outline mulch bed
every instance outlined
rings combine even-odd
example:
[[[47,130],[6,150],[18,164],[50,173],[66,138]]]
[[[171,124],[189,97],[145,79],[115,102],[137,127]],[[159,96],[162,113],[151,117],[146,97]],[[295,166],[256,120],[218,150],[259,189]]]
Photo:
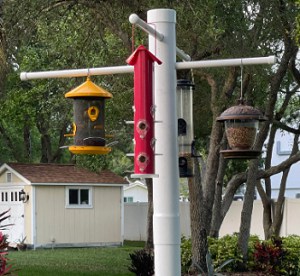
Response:
[[[221,275],[228,276],[267,276],[267,274],[262,272],[232,272],[228,273],[228,272],[226,273],[220,273]],[[195,276],[199,275],[199,273],[197,274],[191,274],[185,275],[187,276],[189,275],[190,276],[194,275]],[[268,274],[268,276],[272,276],[273,275]]]
[[[227,276],[266,276],[266,274],[262,272],[238,272],[236,273],[220,273]],[[271,276],[270,274],[269,276]]]

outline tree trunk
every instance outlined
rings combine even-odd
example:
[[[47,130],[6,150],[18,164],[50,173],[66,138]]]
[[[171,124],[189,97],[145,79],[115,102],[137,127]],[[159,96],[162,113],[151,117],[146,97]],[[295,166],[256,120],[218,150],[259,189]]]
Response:
[[[222,203],[222,202],[223,180],[225,172],[226,166],[228,163],[224,158],[220,157],[219,164],[219,168],[216,182],[216,186],[214,202],[212,214],[212,220],[210,232],[209,236],[217,238],[219,236],[219,232],[222,221],[223,221],[221,213]]]
[[[207,247],[208,249],[207,242],[207,234],[206,229],[203,218],[201,214],[203,210],[203,196],[201,182],[201,177],[199,165],[199,162],[197,158],[193,158],[194,164],[194,177],[188,179],[189,192],[190,206],[191,236],[192,246],[192,257],[193,263],[197,264],[206,271],[206,261]]]
[[[205,178],[202,182],[203,188],[203,198],[202,205],[203,211],[201,214],[207,233],[211,232],[210,231],[212,219],[212,212],[214,201],[216,185],[217,181],[216,182],[216,177],[218,173],[219,160],[220,156],[219,154],[220,144],[223,134],[223,130],[221,124],[217,123],[213,123],[213,128],[211,133],[209,155],[206,164],[206,169]]]
[[[51,142],[50,138],[48,134],[42,134],[41,137],[41,157],[40,162],[43,163],[49,163],[51,159]]]
[[[27,162],[31,160],[31,139],[30,130],[29,126],[25,124],[23,128],[23,132],[24,148],[24,157]]]
[[[66,129],[67,125],[64,125],[61,129],[60,131],[58,145],[57,149],[54,152],[51,156],[51,162],[55,163],[59,163],[63,155],[63,152],[61,148],[60,147],[64,146],[66,141],[65,132],[66,134]]]
[[[258,190],[262,199],[263,207],[263,225],[265,238],[269,237],[270,231],[270,229],[272,225],[272,211],[271,190],[271,181],[270,177],[269,177],[265,179],[265,191],[261,190]],[[275,139],[276,131],[276,126],[272,125],[269,136],[267,148],[266,153],[265,165],[265,169],[269,169],[271,167],[271,163],[272,155]],[[261,195],[262,192],[265,193],[265,197]]]
[[[232,203],[234,195],[239,186],[245,182],[247,178],[246,179],[246,174],[245,172],[234,175],[232,179],[228,182],[225,193],[222,197],[221,205],[220,210],[218,213],[216,208],[218,208],[218,202],[216,206],[214,204],[213,217],[212,226],[210,234],[212,236],[218,236],[219,231],[223,221]],[[218,184],[217,182],[217,186],[218,188]]]
[[[272,203],[271,197],[267,196],[266,192],[265,191],[260,182],[258,182],[256,187],[257,187],[258,192],[262,201],[263,209],[263,226],[265,238],[266,240],[269,235],[269,230],[272,224]]]
[[[217,181],[216,186],[215,200],[214,203],[212,217],[212,221],[211,225],[210,234],[208,234],[212,237],[217,238],[219,237],[219,232],[222,221],[221,212],[222,200],[222,196],[223,182],[221,182]]]
[[[145,246],[146,249],[152,249],[154,248],[153,241],[153,183],[152,179],[148,178],[146,180],[147,190],[148,188],[148,202],[147,221],[147,238]]]
[[[43,163],[50,163],[51,161],[51,151],[52,153],[51,146],[51,139],[49,134],[48,133],[49,128],[48,127],[47,123],[42,120],[42,117],[41,120],[37,121],[36,124],[40,134],[41,150],[41,155],[40,162]]]
[[[258,159],[257,159],[250,161],[249,170],[247,176],[247,186],[244,199],[242,212],[241,217],[241,221],[238,241],[238,245],[243,257],[244,263],[246,264],[247,263],[248,255],[248,242],[250,234],[251,221],[251,217],[253,208],[253,204],[255,191],[255,186],[258,167],[259,162]]]

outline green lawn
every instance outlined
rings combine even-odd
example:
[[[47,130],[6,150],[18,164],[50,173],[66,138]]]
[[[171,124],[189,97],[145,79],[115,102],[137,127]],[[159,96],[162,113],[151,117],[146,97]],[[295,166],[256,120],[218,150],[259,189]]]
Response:
[[[135,275],[129,272],[127,267],[130,263],[129,254],[135,250],[143,248],[143,243],[124,243],[126,244],[122,247],[90,248],[51,249],[28,250],[23,252],[15,251],[10,251],[8,256],[13,267],[16,271],[16,274],[20,276],[68,276],[73,275],[80,276],[87,275],[120,276]]]

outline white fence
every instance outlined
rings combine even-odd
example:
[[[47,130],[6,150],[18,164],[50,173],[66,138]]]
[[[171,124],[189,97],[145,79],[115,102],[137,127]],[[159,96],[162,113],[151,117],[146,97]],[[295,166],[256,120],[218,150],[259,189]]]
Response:
[[[147,203],[142,203],[139,202],[135,203],[124,203],[124,238],[127,240],[146,240],[147,209]],[[300,199],[289,199],[291,198],[285,200],[284,215],[281,230],[281,236],[286,236],[294,234],[296,235],[300,235],[300,222],[299,218],[300,214]],[[231,234],[235,232],[239,232],[241,212],[243,201],[234,201],[223,222],[220,232],[220,236]],[[263,225],[263,208],[260,200],[256,200],[254,203],[250,233],[259,235],[262,239],[264,238]],[[180,214],[181,234],[185,236],[190,236],[190,221],[189,202],[180,202]]]

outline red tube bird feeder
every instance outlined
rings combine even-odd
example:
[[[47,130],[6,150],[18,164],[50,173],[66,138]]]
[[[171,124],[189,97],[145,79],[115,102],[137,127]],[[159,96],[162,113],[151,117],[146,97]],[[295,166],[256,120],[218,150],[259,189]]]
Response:
[[[146,177],[155,173],[154,158],[154,148],[155,144],[154,129],[154,116],[153,89],[153,63],[156,62],[161,65],[161,61],[157,58],[142,45],[137,48],[127,60],[127,63],[134,66],[134,175],[142,177]]]

